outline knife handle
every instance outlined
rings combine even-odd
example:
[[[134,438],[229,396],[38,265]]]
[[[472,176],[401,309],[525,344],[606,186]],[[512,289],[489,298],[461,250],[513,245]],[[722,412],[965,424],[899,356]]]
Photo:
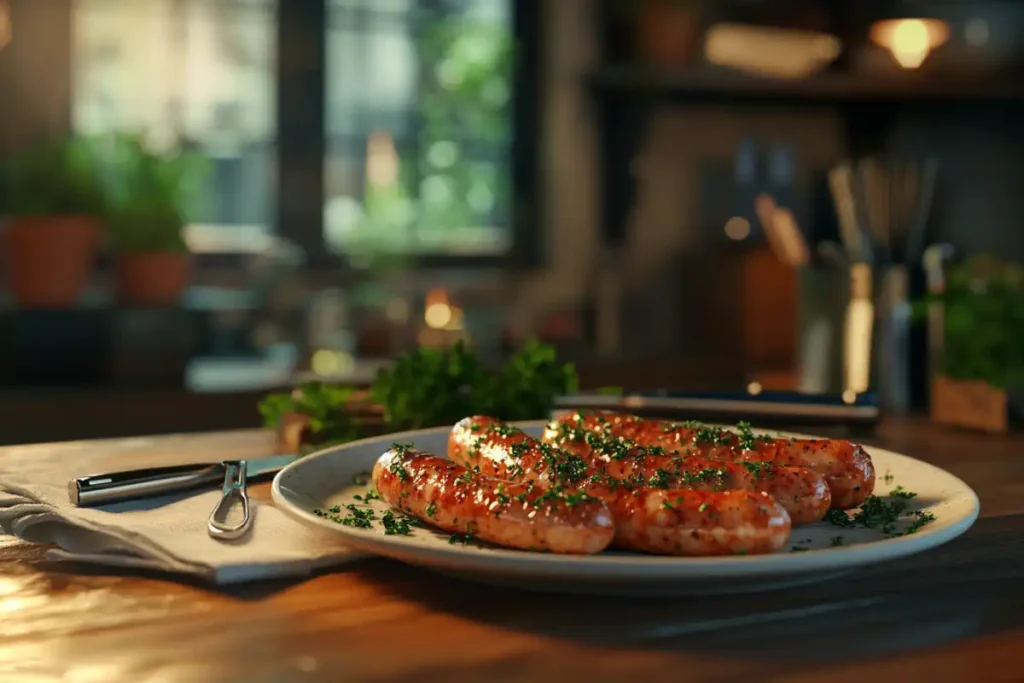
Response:
[[[225,476],[225,465],[221,463],[158,467],[101,475],[93,475],[74,479],[69,482],[69,496],[72,504],[79,507],[91,507],[116,502],[183,491],[214,483],[221,483]]]

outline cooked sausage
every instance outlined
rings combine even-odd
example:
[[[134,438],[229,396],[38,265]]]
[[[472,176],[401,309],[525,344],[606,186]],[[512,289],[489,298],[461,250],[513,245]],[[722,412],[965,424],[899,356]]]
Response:
[[[612,480],[630,484],[629,489],[644,486],[663,489],[684,488],[707,491],[729,490],[763,492],[772,496],[787,510],[794,525],[820,521],[830,507],[830,492],[823,476],[806,468],[786,467],[754,462],[735,463],[665,454],[662,449],[631,446],[627,441],[608,438],[591,438],[586,449],[578,449],[576,454],[563,453],[558,457],[550,444],[543,444],[515,428],[488,417],[477,416],[460,421],[450,433],[448,454],[451,459],[470,467],[480,467],[482,472],[502,479],[532,481],[545,485],[553,481],[565,485],[576,485],[584,480],[594,484],[610,484]]]
[[[659,554],[690,556],[709,556],[747,554],[769,554],[779,551],[790,538],[791,521],[786,511],[777,501],[766,494],[746,491],[705,492],[689,489],[663,490],[646,487],[633,490],[617,489],[604,494],[593,488],[588,490],[608,503],[616,524],[615,547]]]
[[[809,468],[823,476],[831,492],[831,508],[846,509],[858,506],[872,494],[875,486],[875,471],[870,455],[859,445],[843,440],[815,439],[792,439],[755,436],[742,422],[737,433],[691,422],[683,423],[644,419],[635,416],[602,412],[587,413],[575,412],[560,416],[548,425],[542,440],[579,455],[593,450],[593,443],[602,443],[608,439],[618,439],[662,452],[732,462],[761,462],[781,466]]]
[[[589,461],[539,442],[518,429],[488,417],[479,416],[462,420],[453,428],[449,440],[449,457],[454,461],[487,475],[561,491],[583,492],[607,502],[616,524],[615,545],[620,548],[663,554],[694,556],[771,553],[782,547],[790,537],[791,519],[785,508],[767,494],[751,491],[725,491],[672,488],[681,482],[682,476],[659,474],[659,481],[639,481],[637,476],[611,477],[603,462],[593,459]],[[723,469],[743,467],[716,462]]]
[[[479,539],[510,548],[568,554],[592,554],[603,551],[613,541],[614,529],[609,509],[602,501],[584,494],[564,494],[528,484],[505,482],[477,474],[454,462],[426,453],[396,446],[381,456],[373,468],[372,479],[383,501],[418,519],[452,533],[473,535]]]

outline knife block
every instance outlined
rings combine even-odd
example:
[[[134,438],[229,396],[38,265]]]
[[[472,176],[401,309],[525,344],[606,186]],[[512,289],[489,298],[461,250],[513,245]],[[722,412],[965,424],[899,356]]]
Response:
[[[773,375],[775,388],[793,388],[793,374],[796,367],[799,299],[798,272],[778,260],[766,244],[741,250],[699,254],[683,266],[682,323],[686,351],[723,355],[741,366],[744,374],[749,380],[767,373]]]

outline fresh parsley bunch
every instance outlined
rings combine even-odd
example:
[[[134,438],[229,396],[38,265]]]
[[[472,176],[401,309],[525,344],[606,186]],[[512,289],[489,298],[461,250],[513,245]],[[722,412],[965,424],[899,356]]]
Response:
[[[396,430],[414,429],[454,422],[461,418],[475,413],[486,404],[488,377],[476,356],[461,341],[446,350],[423,348],[398,358],[393,368],[380,371],[371,390],[371,399],[383,407],[387,426]]]
[[[266,397],[258,406],[265,426],[275,428],[281,423],[287,413],[296,413],[305,416],[308,421],[306,427],[310,435],[310,440],[324,446],[337,443],[343,443],[357,439],[360,435],[352,416],[345,408],[354,391],[350,388],[334,386],[321,383],[308,383],[289,393],[273,394]]]
[[[486,368],[471,349],[460,342],[445,350],[422,348],[399,357],[392,368],[380,371],[370,391],[372,400],[383,408],[385,425],[393,431],[450,425],[469,415],[485,414],[508,421],[548,417],[557,396],[577,392],[578,380],[574,365],[559,363],[553,347],[532,341],[497,369]],[[293,392],[268,396],[259,406],[266,426],[276,427],[287,412],[308,415],[310,436],[318,442],[352,440],[361,435],[346,407],[352,390],[313,382]]]

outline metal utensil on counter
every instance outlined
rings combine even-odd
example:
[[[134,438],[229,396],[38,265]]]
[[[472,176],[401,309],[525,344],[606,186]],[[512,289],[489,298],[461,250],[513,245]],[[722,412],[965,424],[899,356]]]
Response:
[[[791,210],[777,205],[773,197],[762,193],[755,200],[755,208],[770,246],[780,262],[793,267],[804,267],[810,262],[810,252],[805,238],[799,227]]]
[[[883,406],[899,413],[910,408],[910,377],[909,338],[910,332],[909,269],[917,264],[922,252],[926,227],[931,210],[938,167],[934,158],[919,162],[865,158],[854,164],[844,164],[833,169],[830,177],[845,246],[852,262],[869,264],[874,273],[850,273],[861,282],[855,282],[848,317],[848,345],[856,343],[858,354],[862,354],[861,343],[863,322],[853,322],[868,316],[864,298],[873,306],[876,322],[872,345],[878,352],[868,351],[873,379],[879,385]],[[848,374],[851,390],[860,390],[863,382],[863,358],[853,358],[847,349],[848,367],[852,364],[858,371]]]
[[[579,394],[556,397],[553,415],[570,410],[608,410],[631,413],[654,418],[685,420],[698,420],[721,423],[734,423],[740,420],[748,420],[761,427],[770,426],[785,427],[819,425],[840,425],[860,429],[872,427],[879,417],[879,410],[874,394],[868,393],[853,397],[831,394],[765,391],[695,393],[664,390],[656,393],[615,396],[596,394]]]
[[[225,471],[225,477],[220,500],[210,515],[207,522],[207,529],[210,536],[218,540],[234,540],[242,537],[248,532],[251,525],[250,507],[247,491],[247,484],[246,461],[224,461]],[[236,525],[230,525],[226,523],[236,499],[241,504],[242,518]]]
[[[871,263],[871,258],[869,242],[858,216],[853,168],[848,164],[840,164],[829,171],[829,186],[835,204],[842,242],[849,263]]]
[[[256,459],[158,467],[73,478],[69,483],[69,496],[72,504],[79,507],[91,507],[191,490],[225,481],[231,472],[230,467],[242,462],[246,480],[274,474],[298,458],[298,454],[285,454]]]

